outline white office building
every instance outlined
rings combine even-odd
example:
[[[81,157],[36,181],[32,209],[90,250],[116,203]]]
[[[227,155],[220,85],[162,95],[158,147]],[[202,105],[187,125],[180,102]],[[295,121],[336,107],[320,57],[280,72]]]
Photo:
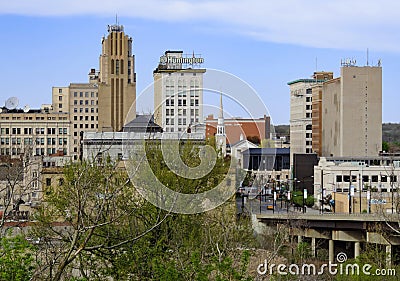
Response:
[[[157,124],[162,127],[165,132],[176,132],[191,131],[191,128],[203,123],[203,74],[207,71],[199,67],[205,60],[198,55],[186,55],[181,51],[166,51],[164,55],[160,57],[160,61],[158,67],[153,71],[154,83],[154,119]]]

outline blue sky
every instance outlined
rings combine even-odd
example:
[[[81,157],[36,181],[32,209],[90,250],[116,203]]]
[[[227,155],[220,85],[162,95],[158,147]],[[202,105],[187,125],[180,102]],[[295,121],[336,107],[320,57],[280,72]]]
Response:
[[[27,1],[20,0],[2,1],[0,7],[0,23],[3,27],[0,48],[0,104],[13,95],[19,98],[21,107],[28,103],[31,107],[38,107],[43,103],[51,103],[51,86],[66,86],[72,82],[86,82],[89,69],[98,67],[102,36],[107,35],[107,24],[114,24],[116,13],[126,33],[133,37],[134,43],[133,51],[136,57],[137,89],[138,94],[153,81],[152,72],[165,50],[182,50],[188,53],[200,53],[205,59],[204,67],[226,71],[244,80],[255,89],[269,110],[274,124],[289,124],[289,89],[286,82],[301,78],[309,78],[315,70],[333,71],[339,77],[341,59],[348,58],[356,59],[359,66],[366,65],[366,51],[368,47],[370,65],[375,64],[381,58],[383,71],[383,122],[400,122],[397,98],[397,85],[400,61],[400,1],[341,1],[271,1],[251,0],[247,1],[227,0],[212,1],[168,0],[127,1],[118,0],[107,3],[92,0],[84,1],[45,0]],[[148,104],[138,104],[138,111],[147,111],[153,107],[150,100]]]

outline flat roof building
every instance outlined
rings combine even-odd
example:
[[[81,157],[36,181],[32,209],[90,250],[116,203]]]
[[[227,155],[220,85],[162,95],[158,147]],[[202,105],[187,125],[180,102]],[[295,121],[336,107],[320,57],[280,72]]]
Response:
[[[160,61],[157,68],[153,71],[154,85],[154,121],[166,132],[183,132],[191,128],[203,123],[203,75],[207,69],[198,68],[205,60],[198,55],[186,55],[181,51],[166,51],[164,55],[160,57]]]

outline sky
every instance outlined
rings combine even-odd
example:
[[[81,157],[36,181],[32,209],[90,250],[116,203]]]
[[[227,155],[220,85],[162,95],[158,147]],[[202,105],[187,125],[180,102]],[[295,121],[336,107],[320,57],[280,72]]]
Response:
[[[156,0],[136,1],[132,0],[96,1],[59,0],[11,1],[0,0],[0,23],[3,27],[0,44],[0,105],[10,97],[17,97],[21,108],[27,104],[34,109],[45,103],[51,103],[51,88],[77,82],[87,82],[87,74],[91,68],[99,68],[99,56],[101,52],[101,38],[107,34],[107,25],[115,23],[117,14],[119,24],[124,26],[125,33],[133,38],[133,51],[136,60],[137,88],[138,96],[153,80],[152,72],[157,66],[160,57],[167,50],[182,50],[186,53],[201,54],[205,61],[202,67],[227,72],[241,79],[256,91],[267,108],[273,124],[289,124],[289,89],[287,82],[302,78],[310,78],[314,71],[333,71],[336,78],[340,75],[340,61],[347,58],[355,59],[359,67],[367,64],[367,48],[369,65],[376,65],[379,59],[382,63],[383,81],[383,122],[400,122],[398,110],[397,85],[400,61],[400,2],[384,0],[378,1],[360,0],[344,1],[285,0],[277,1],[253,0],[243,1],[233,0],[197,1],[193,0]],[[152,101],[137,105],[137,112],[147,112],[152,109]]]

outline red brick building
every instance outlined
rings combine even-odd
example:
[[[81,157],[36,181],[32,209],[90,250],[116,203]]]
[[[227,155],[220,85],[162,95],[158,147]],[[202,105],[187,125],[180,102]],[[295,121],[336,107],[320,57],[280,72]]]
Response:
[[[227,144],[233,144],[241,140],[241,135],[244,139],[248,139],[255,144],[257,138],[259,143],[262,139],[270,139],[270,117],[265,115],[264,117],[256,119],[248,118],[236,118],[224,119],[225,130],[227,138]],[[215,136],[217,129],[217,118],[216,120],[212,114],[207,117],[205,121],[206,127],[206,137]]]

